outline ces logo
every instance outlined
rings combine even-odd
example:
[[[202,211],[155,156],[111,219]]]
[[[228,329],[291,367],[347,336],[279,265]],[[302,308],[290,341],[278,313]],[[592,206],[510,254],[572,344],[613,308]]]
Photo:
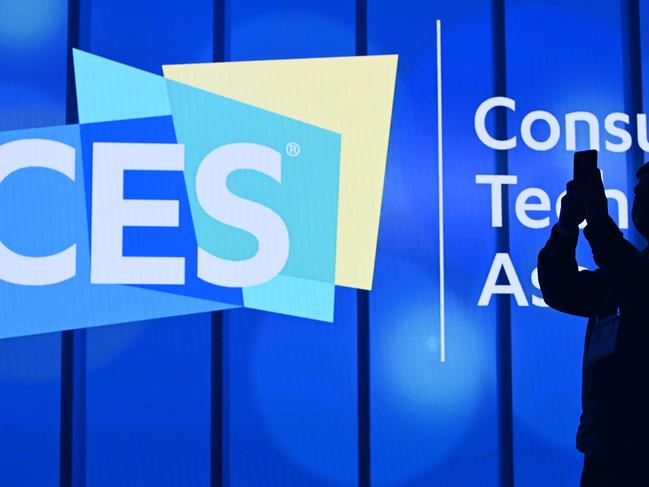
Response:
[[[93,143],[92,163],[90,283],[95,284],[185,284],[185,257],[123,256],[123,227],[179,227],[179,200],[124,199],[124,172],[129,171],[184,171],[184,146],[180,144]],[[199,246],[191,251],[197,251],[197,276],[208,283],[230,287],[241,287],[261,284],[277,276],[286,264],[289,253],[289,234],[285,223],[276,212],[262,205],[233,194],[227,187],[227,177],[236,170],[256,170],[281,184],[281,156],[277,151],[263,145],[247,143],[233,143],[214,149],[201,162],[197,171],[194,190],[199,203],[206,213],[220,222],[248,232],[258,241],[258,251],[248,259],[238,260],[224,259]],[[0,278],[7,283],[36,286],[56,284],[75,277],[77,273],[76,243],[57,253],[46,256],[27,256],[16,253],[0,242]],[[0,145],[0,182],[15,171],[27,168],[41,168],[55,171],[75,182],[75,148],[58,141],[43,139],[21,139]]]
[[[164,66],[164,78],[81,51],[74,52],[79,124],[0,133],[0,204],[6,210],[0,218],[0,301],[6,311],[0,337],[245,306],[332,322],[335,285],[371,289],[397,60],[395,56],[380,56]]]

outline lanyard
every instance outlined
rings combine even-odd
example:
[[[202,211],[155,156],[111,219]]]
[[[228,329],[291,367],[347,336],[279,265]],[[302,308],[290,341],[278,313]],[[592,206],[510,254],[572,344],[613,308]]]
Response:
[[[599,310],[595,315],[595,320],[596,322],[600,321],[600,317],[606,308],[611,297],[612,293],[612,288],[608,287],[601,306]],[[608,314],[602,318],[604,319],[618,314],[619,305],[616,305],[613,313]]]

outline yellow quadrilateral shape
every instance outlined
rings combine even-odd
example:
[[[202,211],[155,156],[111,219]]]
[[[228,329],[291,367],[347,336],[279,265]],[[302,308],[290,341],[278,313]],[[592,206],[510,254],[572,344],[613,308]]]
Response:
[[[325,58],[173,65],[163,66],[163,72],[167,78],[337,132],[341,134],[340,190],[336,263],[336,284],[361,289],[371,289],[374,267],[397,64],[397,55]]]

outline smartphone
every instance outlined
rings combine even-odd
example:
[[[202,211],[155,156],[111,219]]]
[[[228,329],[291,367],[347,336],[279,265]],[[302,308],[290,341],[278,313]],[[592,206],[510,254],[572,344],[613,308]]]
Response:
[[[597,174],[597,150],[591,149],[593,150],[578,151],[574,153],[574,181],[587,181]]]

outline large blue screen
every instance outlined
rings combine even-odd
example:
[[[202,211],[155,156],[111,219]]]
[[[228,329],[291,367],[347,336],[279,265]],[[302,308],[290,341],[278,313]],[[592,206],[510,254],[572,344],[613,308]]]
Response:
[[[73,47],[160,75],[161,65],[384,54],[399,55],[373,287],[369,294],[338,286],[333,324],[253,310],[231,310],[58,333],[0,340],[0,486],[306,486],[417,487],[432,486],[577,486],[583,460],[574,443],[580,412],[581,362],[586,321],[550,310],[540,297],[535,258],[557,220],[557,203],[572,172],[572,152],[597,147],[613,218],[638,247],[645,244],[629,226],[633,175],[649,148],[642,103],[649,59],[646,55],[649,6],[636,1],[470,0],[463,1],[331,0],[183,0],[1,0],[0,11],[0,132],[76,123],[70,58]],[[594,267],[589,247],[579,242],[579,265]]]

